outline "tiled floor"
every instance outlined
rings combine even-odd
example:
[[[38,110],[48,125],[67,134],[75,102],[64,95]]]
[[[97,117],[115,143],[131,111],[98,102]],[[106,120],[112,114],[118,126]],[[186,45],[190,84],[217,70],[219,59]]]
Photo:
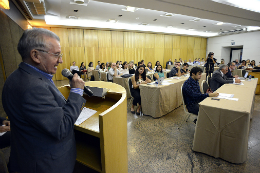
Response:
[[[158,119],[154,119],[148,116],[138,116],[131,114],[128,107],[127,113],[128,141],[128,173],[173,173],[180,172],[178,173],[191,172],[197,173],[206,172],[219,172],[223,173],[227,172],[244,173],[260,173],[260,137],[259,133],[260,129],[260,95],[256,95],[255,100],[254,114],[251,123],[248,146],[248,158],[246,162],[242,164],[234,164],[200,153],[193,152],[191,148],[192,148],[193,137],[195,128],[193,121],[196,117],[194,116],[190,117],[189,121],[184,123],[180,130],[178,130],[178,126],[183,121],[185,114],[184,116],[183,106],[180,107],[166,115]],[[69,83],[65,81],[60,82],[56,82],[57,86]],[[75,172],[81,172],[80,166],[78,165]]]

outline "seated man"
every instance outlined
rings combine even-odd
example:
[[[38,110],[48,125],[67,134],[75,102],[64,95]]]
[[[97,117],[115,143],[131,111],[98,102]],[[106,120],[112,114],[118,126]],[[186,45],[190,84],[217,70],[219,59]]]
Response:
[[[184,83],[182,88],[183,96],[186,107],[188,110],[188,112],[198,115],[199,109],[199,105],[198,103],[202,101],[207,97],[216,97],[220,94],[216,93],[213,93],[210,91],[209,90],[204,94],[201,93],[199,83],[198,81],[200,80],[202,72],[202,69],[198,67],[193,67],[190,72],[190,76]]]
[[[168,59],[170,60],[166,62],[166,67],[167,69],[167,65],[173,65],[173,61],[172,63],[171,59]]]
[[[7,132],[1,136],[0,137],[0,149],[10,146],[10,121],[8,121],[4,118],[0,117],[0,123],[1,121],[0,128],[0,133],[2,133]],[[2,126],[3,125],[5,126]]]
[[[96,70],[98,70],[102,67],[100,67],[101,63],[102,62],[98,61],[98,65],[96,66]]]
[[[193,63],[190,58],[188,63],[187,61],[187,63],[188,65],[191,66],[189,65],[193,66]]]
[[[75,65],[77,63],[74,61],[71,63],[74,65],[70,66],[70,70],[74,76],[75,72],[76,74],[77,72],[78,76],[81,76],[81,72],[79,71],[79,67]]]
[[[214,91],[216,90],[224,84],[233,83],[238,83],[242,82],[238,79],[234,78],[227,78],[225,74],[228,72],[228,67],[227,65],[223,65],[219,67],[219,69],[213,72],[211,80],[211,86],[210,86],[213,92]]]
[[[181,71],[181,75],[185,75],[185,74],[189,73],[188,67],[190,66],[186,63],[185,64],[184,62],[183,67],[180,71]]]
[[[120,72],[119,74],[119,71],[116,66],[116,63],[112,63],[111,67],[108,72],[108,80],[109,82],[113,82],[113,77],[116,76],[114,77],[119,76]]]
[[[239,76],[237,75],[233,76],[232,73],[232,71],[234,71],[236,67],[236,66],[235,62],[231,62],[229,63],[228,64],[228,72],[225,74],[227,78],[235,78],[233,77],[237,78]]]
[[[181,76],[180,66],[180,62],[176,62],[175,64],[175,68],[174,66],[169,73],[169,77],[178,76],[178,77]]]

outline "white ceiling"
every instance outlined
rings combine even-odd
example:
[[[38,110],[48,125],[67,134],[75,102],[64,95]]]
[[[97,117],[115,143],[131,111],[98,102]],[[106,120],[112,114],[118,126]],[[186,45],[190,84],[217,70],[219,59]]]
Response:
[[[246,27],[247,26],[260,26],[260,13],[254,12],[208,0],[102,0],[90,1],[86,7],[85,5],[71,4],[72,0],[44,0],[47,14],[49,15],[49,20],[53,15],[54,17],[51,22],[47,20],[47,24],[55,26],[62,26],[92,28],[101,28],[127,30],[136,30],[177,34],[199,35],[206,37],[216,36],[221,31],[227,31]],[[33,16],[34,20],[28,21],[34,26],[46,26],[43,16]],[[127,6],[132,6],[140,8],[135,12],[131,12],[121,11]],[[171,17],[163,17],[159,16],[167,12],[177,14]],[[117,24],[105,22],[110,19],[118,20]],[[220,21],[225,22],[222,26],[214,25]],[[189,21],[195,18],[200,18],[200,21],[196,22]],[[79,19],[68,19],[67,16],[75,16]],[[168,25],[178,29],[175,30],[167,28]],[[141,26],[140,23],[148,23],[149,25],[145,26]],[[187,31],[192,28],[196,31]],[[74,10],[78,10],[78,12],[74,12]],[[118,16],[122,14],[122,18]],[[236,27],[236,26],[241,25],[243,26]],[[158,19],[155,22],[154,19]]]

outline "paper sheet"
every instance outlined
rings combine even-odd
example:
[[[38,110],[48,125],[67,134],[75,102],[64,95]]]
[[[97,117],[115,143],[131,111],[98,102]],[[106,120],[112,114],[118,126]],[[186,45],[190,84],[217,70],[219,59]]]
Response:
[[[216,98],[233,98],[234,96],[234,94],[231,94],[219,93],[219,96]]]
[[[84,107],[81,112],[76,122],[75,121],[75,125],[79,125],[87,119],[96,113],[97,111]]]

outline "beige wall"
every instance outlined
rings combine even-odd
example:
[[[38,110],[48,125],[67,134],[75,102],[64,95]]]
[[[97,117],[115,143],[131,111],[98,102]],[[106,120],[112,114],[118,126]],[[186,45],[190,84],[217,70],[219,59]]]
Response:
[[[62,28],[45,28],[54,32],[60,37],[63,56],[63,64],[59,66],[59,67],[54,79],[59,80],[63,80],[61,73],[62,68],[69,68],[72,62],[76,60],[76,65],[80,66],[80,62],[84,62],[87,66],[89,62],[93,62],[95,67],[97,65],[97,61],[105,62],[116,62],[117,60],[128,61],[134,60],[136,64],[140,60],[144,59],[146,64],[151,61],[154,66],[156,61],[160,61],[164,68],[166,62],[170,59],[172,60],[181,58],[184,60],[199,58],[206,58],[206,52],[207,38],[171,35],[128,32],[95,30]]]

